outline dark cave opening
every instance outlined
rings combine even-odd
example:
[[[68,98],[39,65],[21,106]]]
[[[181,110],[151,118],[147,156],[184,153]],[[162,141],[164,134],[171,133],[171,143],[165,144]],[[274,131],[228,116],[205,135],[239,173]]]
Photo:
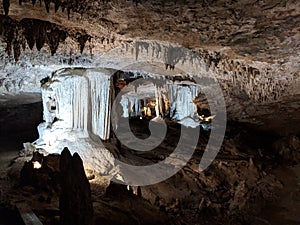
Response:
[[[11,144],[12,147],[16,148],[15,150],[21,150],[24,142],[31,142],[38,138],[38,134],[37,127],[43,120],[42,116],[43,112],[43,108],[40,94],[28,94],[24,93],[14,96],[9,96],[9,95],[2,97],[2,103],[0,106],[0,129],[1,145],[3,148],[8,146],[4,144]]]

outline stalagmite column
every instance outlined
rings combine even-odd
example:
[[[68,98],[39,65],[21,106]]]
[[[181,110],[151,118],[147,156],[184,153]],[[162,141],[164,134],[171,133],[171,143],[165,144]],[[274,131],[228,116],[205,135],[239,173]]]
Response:
[[[61,184],[61,192],[59,206],[61,215],[60,217],[60,221],[62,225],[91,225],[93,218],[93,209],[91,195],[90,185],[88,180],[85,174],[83,163],[79,155],[76,153],[72,156],[69,150],[66,148],[62,151],[60,160]]]

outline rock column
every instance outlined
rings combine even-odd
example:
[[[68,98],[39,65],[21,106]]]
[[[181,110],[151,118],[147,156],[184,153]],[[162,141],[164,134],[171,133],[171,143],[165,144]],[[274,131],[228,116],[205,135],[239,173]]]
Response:
[[[93,216],[93,208],[92,204],[91,195],[90,185],[84,171],[83,163],[79,155],[76,153],[72,156],[68,148],[64,148],[61,154],[60,164],[61,178],[61,192],[59,206],[61,214],[60,220],[62,225],[91,225]]]

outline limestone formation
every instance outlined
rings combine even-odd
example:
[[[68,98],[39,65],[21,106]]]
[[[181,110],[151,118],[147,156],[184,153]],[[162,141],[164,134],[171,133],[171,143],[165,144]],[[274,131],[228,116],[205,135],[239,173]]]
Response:
[[[61,224],[66,225],[74,224],[75,225],[91,225],[93,218],[93,208],[92,204],[91,195],[90,185],[88,180],[85,174],[83,164],[80,156],[76,153],[72,156],[68,149],[66,147],[62,152],[60,162],[61,184],[60,204],[59,204],[61,216],[60,217]]]
[[[31,51],[35,45],[39,52],[44,46],[46,43],[50,49],[51,55],[55,54],[60,43],[63,43],[67,37],[70,37],[79,43],[80,49],[81,54],[85,46],[86,42],[91,40],[91,37],[83,30],[71,31],[73,30],[66,30],[61,26],[50,22],[37,19],[33,19],[25,18],[19,21],[0,15],[0,22],[1,26],[0,31],[0,35],[7,44],[6,51],[9,56],[13,53],[15,61],[18,61],[21,53],[21,47],[25,52],[26,46],[26,42]]]

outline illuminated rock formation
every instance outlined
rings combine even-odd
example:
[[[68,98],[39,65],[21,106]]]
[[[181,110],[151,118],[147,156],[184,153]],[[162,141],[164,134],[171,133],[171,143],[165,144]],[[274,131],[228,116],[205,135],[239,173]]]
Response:
[[[115,91],[112,84],[113,74],[117,71],[106,69],[90,69],[74,68],[68,69],[60,70],[53,74],[42,86],[42,93],[44,113],[43,113],[45,122],[39,125],[40,139],[35,143],[39,146],[46,145],[49,152],[57,151],[59,140],[69,139],[74,134],[79,137],[84,138],[107,140],[111,137],[111,106],[115,98]],[[123,111],[121,116],[125,117],[138,116],[142,116],[142,111],[146,104],[146,99],[154,99],[152,104],[156,112],[152,115],[150,112],[150,117],[163,117],[168,115],[173,120],[180,121],[187,117],[197,120],[197,107],[192,101],[197,97],[201,90],[200,86],[190,81],[173,81],[166,77],[162,76],[146,74],[142,77],[132,73],[134,77],[141,79],[139,84],[131,83],[125,88],[126,92],[121,95],[120,103]],[[170,105],[169,109],[164,106],[163,97]],[[149,79],[153,82],[146,85],[142,84]],[[144,104],[139,104],[142,99]]]

